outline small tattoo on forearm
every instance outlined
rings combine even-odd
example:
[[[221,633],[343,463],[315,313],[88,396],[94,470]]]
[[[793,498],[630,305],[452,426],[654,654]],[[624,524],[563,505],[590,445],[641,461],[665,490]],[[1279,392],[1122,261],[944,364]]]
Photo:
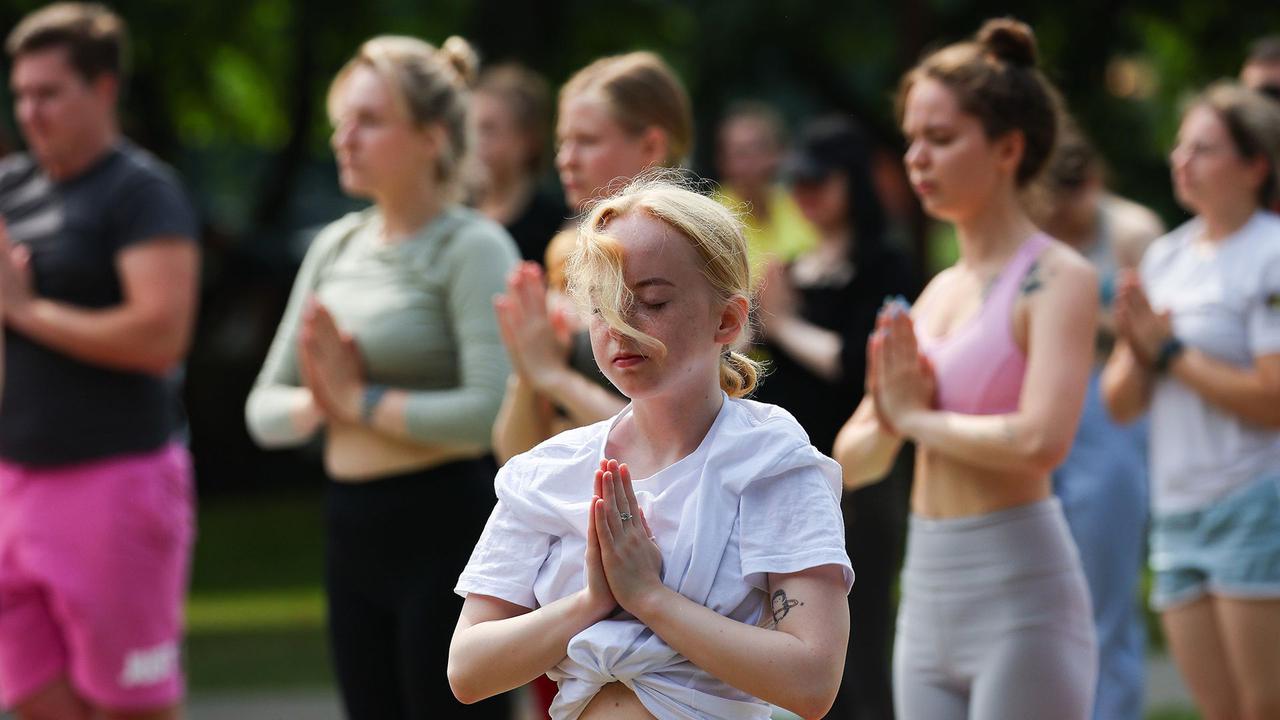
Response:
[[[804,605],[800,600],[789,599],[784,589],[779,589],[772,594],[769,611],[766,616],[762,618],[760,626],[766,629],[776,629],[779,623],[788,616],[792,609]]]

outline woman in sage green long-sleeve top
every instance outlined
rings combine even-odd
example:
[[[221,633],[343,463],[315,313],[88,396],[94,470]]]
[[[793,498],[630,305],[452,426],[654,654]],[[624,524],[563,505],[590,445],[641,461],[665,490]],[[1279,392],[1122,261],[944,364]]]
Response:
[[[494,503],[489,438],[510,369],[491,304],[518,257],[513,241],[501,227],[454,203],[458,163],[464,151],[465,87],[474,69],[474,55],[464,41],[451,38],[440,50],[413,38],[381,37],[366,42],[332,83],[329,100],[341,185],[349,194],[370,198],[375,206],[335,221],[318,234],[302,265],[281,324],[245,410],[250,432],[263,447],[297,446],[323,430],[328,484],[326,517],[326,583],[332,653],[343,701],[349,718],[508,717],[504,699],[465,708],[454,700],[445,675],[452,619],[461,605],[451,590]]]

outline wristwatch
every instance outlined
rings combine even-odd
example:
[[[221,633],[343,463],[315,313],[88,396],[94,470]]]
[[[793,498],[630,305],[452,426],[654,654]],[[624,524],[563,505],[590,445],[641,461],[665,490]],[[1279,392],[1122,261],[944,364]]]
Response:
[[[1153,366],[1157,373],[1162,374],[1166,373],[1173,362],[1185,349],[1184,343],[1175,336],[1172,335],[1163,342],[1158,351],[1154,360]]]

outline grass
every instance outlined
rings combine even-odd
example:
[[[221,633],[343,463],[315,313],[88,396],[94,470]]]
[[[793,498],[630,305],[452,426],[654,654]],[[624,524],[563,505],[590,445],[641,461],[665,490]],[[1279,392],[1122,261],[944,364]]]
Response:
[[[323,544],[320,490],[259,495],[219,497],[204,501],[199,509],[200,535],[196,549],[188,611],[187,662],[191,688],[196,692],[208,691],[330,688],[333,684],[324,629]],[[1198,720],[1199,714],[1182,708],[1157,708],[1147,713],[1146,720]],[[1149,641],[1154,649],[1164,647],[1157,620],[1148,612]],[[1150,578],[1144,577],[1144,591]]]
[[[321,496],[319,492],[216,498],[203,502],[199,511],[199,528],[187,614],[188,630],[186,648],[189,679],[194,692],[206,690],[329,687],[332,681],[324,630],[324,600],[322,587],[323,545],[321,522]]]
[[[1151,711],[1146,714],[1146,720],[1200,720],[1201,716],[1193,710],[1178,708],[1159,708]]]

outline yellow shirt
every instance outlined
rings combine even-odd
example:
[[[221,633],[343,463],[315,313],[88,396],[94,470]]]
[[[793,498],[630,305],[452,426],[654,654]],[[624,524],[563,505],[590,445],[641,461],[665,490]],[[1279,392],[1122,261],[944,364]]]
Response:
[[[787,190],[781,186],[776,186],[771,189],[769,197],[769,219],[764,223],[741,198],[726,187],[716,194],[716,199],[727,207],[742,213],[746,228],[746,238],[749,245],[752,285],[756,285],[769,261],[789,262],[818,244],[817,230],[807,221]]]

